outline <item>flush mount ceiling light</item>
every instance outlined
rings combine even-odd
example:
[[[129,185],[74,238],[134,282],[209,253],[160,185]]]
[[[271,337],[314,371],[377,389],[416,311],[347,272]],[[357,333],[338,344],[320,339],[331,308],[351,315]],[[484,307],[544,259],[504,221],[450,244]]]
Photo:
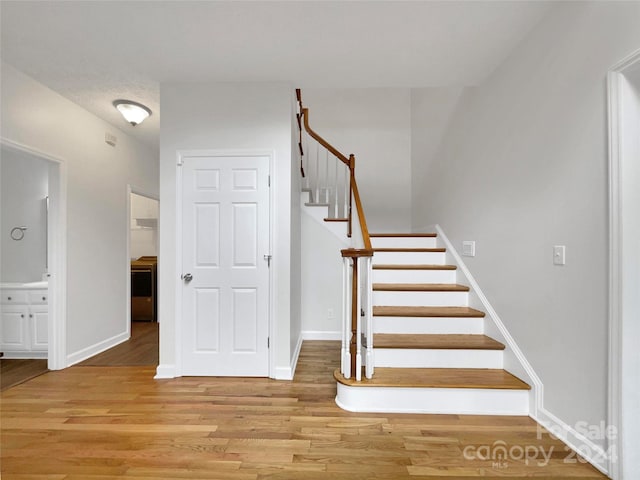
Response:
[[[118,110],[129,123],[134,126],[143,122],[146,118],[152,114],[151,110],[144,105],[133,101],[120,99],[113,102],[114,107]]]

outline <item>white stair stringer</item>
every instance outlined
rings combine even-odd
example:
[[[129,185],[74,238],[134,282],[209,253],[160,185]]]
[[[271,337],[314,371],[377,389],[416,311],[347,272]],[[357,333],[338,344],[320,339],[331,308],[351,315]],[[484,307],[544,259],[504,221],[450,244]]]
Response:
[[[492,415],[529,415],[529,390],[457,388],[399,387],[348,386],[338,382],[337,389],[336,403],[345,410],[357,412],[448,414]]]
[[[440,226],[436,224],[433,229],[437,232],[437,246],[447,248],[447,261],[457,266],[458,281],[471,287],[469,305],[486,312],[485,323],[485,333],[505,345],[504,358],[505,368],[510,372],[530,385],[532,387],[528,391],[531,409],[529,413],[536,418],[538,410],[543,405],[543,383],[509,332],[501,319],[483,292],[461,257]]]
[[[463,349],[412,349],[378,348],[374,347],[374,367],[411,368],[466,368],[489,369],[503,369],[503,350]]]
[[[323,219],[328,218],[329,208],[326,204],[316,204],[310,203],[311,197],[311,193],[307,191],[303,191],[301,194],[301,210],[315,221],[320,224],[338,238],[345,246],[349,244],[349,239],[347,235],[347,222],[327,222]]]

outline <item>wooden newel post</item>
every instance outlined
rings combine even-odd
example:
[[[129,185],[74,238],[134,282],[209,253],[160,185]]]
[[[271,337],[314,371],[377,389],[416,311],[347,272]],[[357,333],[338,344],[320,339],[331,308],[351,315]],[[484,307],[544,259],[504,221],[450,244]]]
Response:
[[[351,266],[352,270],[350,290],[351,289],[349,312],[350,319],[347,317],[347,324],[348,328],[347,333],[350,338],[348,352],[349,350],[350,377],[360,380],[360,370],[362,365],[362,361],[357,359],[362,355],[360,351],[361,343],[362,327],[359,328],[360,318],[361,294],[359,282],[359,261],[361,257],[369,257],[373,256],[373,250],[369,249],[361,249],[349,248],[341,251],[342,257],[351,259]],[[347,339],[343,337],[343,341]]]

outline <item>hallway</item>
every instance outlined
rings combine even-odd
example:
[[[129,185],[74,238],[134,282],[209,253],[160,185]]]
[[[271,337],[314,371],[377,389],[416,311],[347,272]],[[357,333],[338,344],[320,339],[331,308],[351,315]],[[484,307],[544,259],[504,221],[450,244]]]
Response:
[[[80,366],[157,366],[159,357],[158,349],[159,335],[159,324],[156,322],[137,322],[133,321],[131,327],[131,338],[127,341],[78,364]]]

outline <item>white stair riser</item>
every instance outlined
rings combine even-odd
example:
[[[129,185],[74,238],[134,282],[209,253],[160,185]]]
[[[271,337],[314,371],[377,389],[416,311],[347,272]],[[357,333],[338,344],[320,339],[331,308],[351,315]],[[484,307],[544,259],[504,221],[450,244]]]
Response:
[[[373,264],[400,264],[404,265],[411,264],[428,264],[441,265],[445,264],[445,252],[374,252]]]
[[[373,248],[434,248],[437,246],[436,237],[372,237],[371,241]]]
[[[358,412],[416,413],[439,414],[505,415],[529,415],[529,390],[442,388],[400,388],[378,387],[352,387],[338,383],[336,401],[339,407],[349,411]]]
[[[373,316],[373,329],[375,333],[438,334],[484,334],[484,318],[479,318],[468,317],[458,318],[454,317],[450,318],[440,317],[383,317]]]
[[[456,270],[383,270],[373,269],[373,283],[456,283]]]
[[[379,367],[406,368],[476,368],[503,369],[503,350],[445,349],[406,349],[378,348],[374,346],[374,366]]]
[[[444,292],[438,291],[434,292],[390,291],[373,291],[373,305],[386,306],[468,306],[468,292]]]

